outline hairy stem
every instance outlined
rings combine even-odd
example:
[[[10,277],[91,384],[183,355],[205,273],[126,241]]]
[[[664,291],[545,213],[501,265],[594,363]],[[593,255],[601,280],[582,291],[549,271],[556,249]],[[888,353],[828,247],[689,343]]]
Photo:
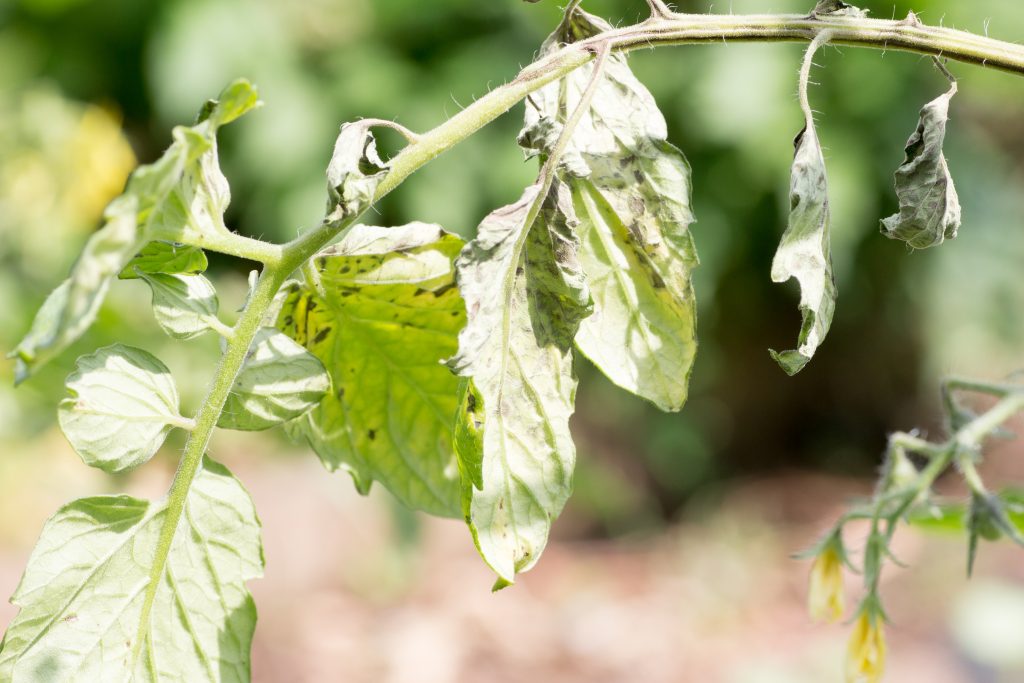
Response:
[[[281,254],[274,265],[265,268],[241,316],[232,330],[210,388],[196,417],[168,495],[167,510],[156,548],[143,605],[138,632],[133,649],[133,669],[149,631],[149,620],[154,600],[166,570],[166,565],[184,510],[192,483],[197,473],[229,394],[249,352],[250,347],[275,296],[289,275],[341,231],[353,224],[358,217],[352,217],[344,222],[332,223],[327,222],[285,246],[279,247]]]
[[[771,15],[712,15],[657,13],[642,23],[612,30],[572,44],[524,68],[514,80],[493,90],[439,126],[421,136],[392,160],[390,172],[377,189],[376,200],[388,194],[419,168],[468,137],[531,93],[588,62],[607,44],[612,51],[626,51],[670,45],[724,42],[810,42],[823,32],[830,32],[829,42],[833,44],[912,52],[942,57],[1024,76],[1024,46],[952,29],[922,24],[913,14],[900,21],[839,16]]]

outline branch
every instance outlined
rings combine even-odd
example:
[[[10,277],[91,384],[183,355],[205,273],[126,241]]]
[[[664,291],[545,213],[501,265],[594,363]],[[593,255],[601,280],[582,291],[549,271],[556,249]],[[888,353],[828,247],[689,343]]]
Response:
[[[441,125],[422,135],[392,160],[390,173],[378,187],[375,199],[379,200],[421,167],[471,135],[533,92],[590,61],[604,43],[619,52],[670,45],[727,42],[809,42],[822,33],[829,30],[831,44],[911,52],[945,58],[1024,76],[1024,46],[947,28],[925,25],[912,13],[904,20],[883,20],[849,16],[761,15],[708,15],[663,13],[659,9],[665,2],[648,2],[655,15],[642,23],[612,30],[566,47],[524,68],[514,80],[493,90]]]

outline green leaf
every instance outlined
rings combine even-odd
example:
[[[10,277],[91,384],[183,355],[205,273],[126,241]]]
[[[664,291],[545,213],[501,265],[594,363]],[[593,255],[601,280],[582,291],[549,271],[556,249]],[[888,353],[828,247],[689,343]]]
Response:
[[[313,286],[297,283],[287,295],[278,318],[278,326],[321,359],[331,375],[333,390],[318,406],[290,426],[294,435],[305,437],[329,470],[345,469],[352,475],[359,490],[365,493],[376,479],[406,505],[442,516],[460,515],[458,472],[451,443],[458,381],[440,362],[457,350],[457,336],[465,321],[465,309],[454,284],[453,262],[464,242],[438,226],[416,223],[394,228],[355,226],[342,242],[319,253],[312,262],[322,287],[322,294]]]
[[[216,291],[211,283],[203,275],[191,275],[152,273],[140,272],[139,275],[151,289],[153,313],[160,327],[172,338],[185,340],[196,337],[212,329],[225,329],[217,316],[219,305]]]
[[[104,213],[104,226],[89,238],[68,279],[48,299],[36,317],[29,332],[9,356],[16,358],[16,382],[23,382],[39,367],[66,348],[86,331],[94,320],[111,282],[149,241],[157,239],[201,244],[206,235],[227,231],[222,217],[229,200],[228,185],[218,166],[216,148],[216,129],[257,104],[255,91],[247,81],[237,81],[222,92],[220,101],[205,105],[196,126],[174,128],[172,144],[160,159],[149,165],[140,166],[129,179],[124,194],[112,201]]]
[[[513,583],[516,573],[532,568],[545,546],[552,520],[559,514],[571,490],[575,453],[568,422],[573,409],[576,381],[572,366],[572,346],[581,320],[592,312],[584,275],[576,257],[580,244],[570,228],[575,222],[570,189],[556,179],[547,197],[540,197],[541,183],[528,187],[517,203],[494,211],[479,225],[477,237],[465,247],[457,262],[458,284],[467,305],[467,323],[459,337],[459,351],[448,363],[460,375],[471,381],[458,414],[462,424],[455,431],[462,472],[473,473],[463,480],[463,511],[480,553],[499,578],[496,588]]]
[[[330,379],[321,361],[285,334],[271,327],[264,327],[259,330],[227,400],[218,422],[220,428],[252,431],[265,429],[298,417],[318,404],[330,389]]]
[[[153,241],[144,246],[140,252],[136,255],[118,275],[119,279],[135,279],[141,276],[137,273],[154,273],[194,275],[204,272],[208,266],[207,258],[202,249],[192,246],[162,241]]]
[[[590,106],[578,124],[560,164],[560,178],[570,186],[579,223],[575,230],[581,241],[579,259],[593,295],[594,314],[582,322],[575,344],[614,384],[651,401],[664,410],[678,410],[685,403],[696,347],[696,309],[690,274],[699,263],[688,226],[692,224],[690,168],[682,153],[666,141],[666,123],[649,91],[634,76],[623,53],[610,55]],[[592,76],[592,67],[583,67],[560,81],[543,88],[527,99],[526,124],[520,136],[522,146],[548,156]],[[565,43],[584,39],[613,28],[601,19],[578,10],[546,41],[541,53],[551,53]]]
[[[837,292],[832,269],[830,238],[830,214],[825,164],[815,129],[812,112],[807,101],[807,79],[813,55],[820,43],[815,42],[807,52],[801,79],[801,102],[805,117],[805,126],[794,140],[795,152],[791,175],[789,221],[773,261],[771,275],[773,282],[781,283],[793,278],[798,280],[801,292],[800,305],[802,320],[797,349],[780,352],[770,351],[771,355],[789,375],[794,375],[806,365],[826,336],[832,320]]]
[[[150,614],[143,623],[143,605],[157,542],[167,511],[166,502],[154,503],[125,496],[103,496],[78,500],[63,507],[47,523],[11,602],[22,608],[8,627],[0,652],[0,680],[21,683],[48,681],[67,683],[248,682],[250,678],[249,650],[256,619],[255,606],[244,582],[262,576],[263,562],[258,520],[247,492],[224,467],[206,458],[189,493],[179,532],[175,536]]]
[[[889,238],[902,240],[913,248],[922,249],[938,245],[946,239],[954,239],[961,224],[961,208],[943,151],[950,99],[958,92],[955,81],[949,91],[927,104],[921,111],[918,127],[906,143],[905,160],[895,173],[895,185],[900,204],[900,212],[881,221],[881,232]]]
[[[111,473],[126,470],[148,461],[157,452],[172,427],[190,427],[190,421],[180,416],[178,394],[172,376],[164,364],[147,352],[119,344],[115,344],[79,358],[75,370],[67,379],[66,386],[70,396],[61,402],[58,411],[59,424],[66,437],[85,463]]]

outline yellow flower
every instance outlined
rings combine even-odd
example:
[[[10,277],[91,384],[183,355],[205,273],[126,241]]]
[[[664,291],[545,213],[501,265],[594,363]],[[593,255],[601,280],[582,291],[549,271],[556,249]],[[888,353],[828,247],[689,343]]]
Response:
[[[846,664],[846,683],[879,683],[884,669],[886,647],[880,616],[872,614],[870,609],[864,609],[858,618],[848,645]]]
[[[845,605],[842,570],[842,557],[835,543],[828,543],[816,557],[811,569],[808,602],[809,612],[813,618],[818,620],[839,621],[843,616]]]

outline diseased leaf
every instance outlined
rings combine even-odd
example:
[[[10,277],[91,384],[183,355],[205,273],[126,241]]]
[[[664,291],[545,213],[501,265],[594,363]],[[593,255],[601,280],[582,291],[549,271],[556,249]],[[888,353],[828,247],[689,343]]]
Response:
[[[104,212],[105,225],[89,238],[68,279],[50,295],[32,323],[31,329],[9,356],[16,359],[16,383],[20,383],[29,377],[34,370],[58,354],[85,332],[94,320],[111,281],[146,241],[140,234],[136,220],[138,205],[137,198],[130,196],[122,196],[112,202]]]
[[[162,241],[153,241],[144,246],[140,252],[136,255],[118,275],[119,279],[135,279],[141,276],[137,273],[157,273],[194,275],[204,272],[208,266],[207,258],[204,252],[197,247]]]
[[[149,241],[159,239],[199,244],[210,234],[226,231],[222,217],[229,199],[227,183],[218,167],[216,151],[216,131],[219,126],[231,120],[256,104],[255,90],[245,81],[237,81],[222,92],[220,100],[206,103],[196,126],[174,128],[172,144],[160,159],[149,165],[140,166],[129,179],[124,194],[112,201],[104,213],[104,226],[89,238],[68,279],[47,300],[28,333],[9,356],[16,359],[16,382],[24,381],[37,368],[62,351],[85,332],[94,320],[111,282]]]
[[[323,296],[308,284],[295,284],[286,296],[278,317],[278,326],[321,359],[332,377],[333,392],[311,411],[288,426],[295,435],[306,438],[329,470],[344,469],[352,475],[359,490],[366,493],[373,481],[379,481],[407,506],[446,516],[460,516],[459,479],[451,439],[458,381],[440,362],[457,351],[457,335],[465,321],[465,309],[454,283],[453,262],[464,242],[435,225],[414,223],[394,228],[355,226],[338,245],[325,249],[312,260],[323,290]]]
[[[594,314],[583,321],[575,340],[578,348],[614,383],[666,410],[678,410],[685,403],[696,347],[696,308],[690,277],[699,260],[688,227],[692,224],[690,168],[682,153],[666,141],[666,123],[649,91],[634,76],[623,53],[609,56],[590,106],[579,123],[559,164],[561,179],[570,186],[579,223],[576,229],[581,241],[579,259],[593,295]],[[538,154],[550,154],[570,113],[575,109],[591,77],[592,67],[587,66],[529,96],[520,144]],[[557,50],[563,44],[584,39],[613,28],[604,21],[577,9],[544,44],[542,54]]]
[[[258,331],[244,364],[228,397],[218,423],[221,428],[252,431],[266,429],[302,415],[320,402],[330,388],[330,380],[322,363],[304,348],[286,335],[272,327],[264,327]]]
[[[219,305],[216,291],[211,283],[202,275],[167,274],[159,273],[146,273],[140,271],[139,275],[152,290],[152,305],[155,318],[162,329],[172,338],[185,340],[193,338],[222,325],[217,317]]]
[[[262,576],[263,557],[256,514],[246,490],[224,467],[206,458],[192,486],[148,620],[143,625],[143,604],[159,534],[166,515],[167,502],[154,503],[125,496],[103,496],[78,500],[63,507],[46,524],[12,600],[21,610],[8,627],[0,652],[0,680],[21,683],[48,681],[67,683],[248,683],[250,677],[249,651],[256,618],[255,606],[244,582]]]
[[[459,336],[459,350],[448,363],[458,374],[470,380],[464,391],[455,435],[463,478],[463,511],[481,556],[499,576],[496,588],[513,583],[516,573],[532,568],[544,548],[552,521],[560,512],[570,492],[576,451],[567,425],[573,409],[576,381],[572,366],[572,346],[581,320],[592,312],[585,277],[576,256],[580,245],[571,228],[576,224],[569,188],[556,179],[542,203],[540,182],[527,188],[518,202],[490,213],[479,226],[477,237],[464,248],[457,262],[458,284],[467,305],[467,324]]]
[[[858,8],[840,0],[818,0],[818,1],[812,13],[813,16],[848,16],[862,18],[867,16],[869,10]]]
[[[961,208],[943,151],[950,99],[957,93],[957,86],[954,82],[949,91],[932,101],[922,109],[917,129],[908,140],[905,150],[906,159],[895,173],[895,185],[900,204],[900,212],[881,221],[881,233],[890,238],[904,241],[913,248],[922,249],[939,245],[946,239],[954,239],[961,224]]]
[[[328,196],[327,221],[342,221],[362,213],[372,202],[376,189],[387,173],[389,166],[379,158],[374,137],[368,125],[359,121],[342,124],[327,171],[328,183]]]
[[[144,351],[116,343],[78,359],[75,370],[67,379],[66,386],[70,396],[62,401],[58,410],[59,424],[66,437],[85,463],[111,473],[123,471],[148,461],[157,451],[172,428],[188,426],[189,421],[180,415],[178,394],[171,373],[159,359]]]
[[[825,163],[815,129],[812,112],[807,101],[807,80],[813,55],[821,43],[816,40],[807,51],[801,81],[801,101],[806,124],[794,141],[795,151],[791,175],[789,221],[773,261],[771,275],[773,282],[781,283],[793,278],[797,279],[801,291],[800,306],[802,321],[797,349],[780,352],[770,351],[771,355],[789,375],[795,375],[807,364],[827,334],[832,320],[837,292],[832,271],[830,236],[830,214]]]

